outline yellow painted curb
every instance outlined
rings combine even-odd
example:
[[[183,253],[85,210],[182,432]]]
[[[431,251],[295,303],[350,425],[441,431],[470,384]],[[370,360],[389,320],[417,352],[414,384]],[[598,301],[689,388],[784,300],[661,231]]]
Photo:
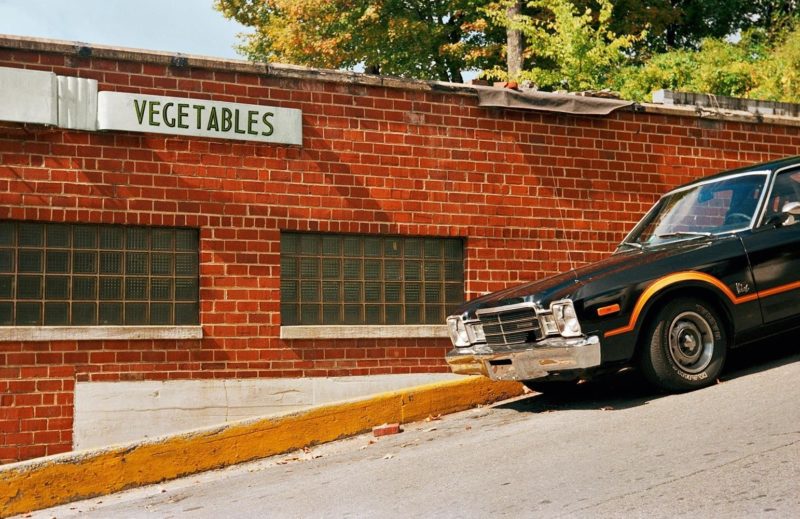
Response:
[[[4,466],[0,466],[0,518],[162,481],[286,452],[362,433],[382,423],[419,421],[431,415],[446,414],[513,397],[523,393],[522,385],[515,382],[494,382],[482,377],[470,377],[465,379],[431,384],[382,394],[361,400],[323,406],[280,417],[239,422],[221,427],[104,449],[58,455]]]

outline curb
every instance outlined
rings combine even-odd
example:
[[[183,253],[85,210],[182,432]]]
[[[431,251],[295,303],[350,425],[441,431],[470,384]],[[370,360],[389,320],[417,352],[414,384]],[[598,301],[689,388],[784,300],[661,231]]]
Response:
[[[470,377],[460,380],[434,383],[381,394],[363,399],[316,407],[309,410],[276,417],[242,421],[222,426],[105,448],[45,457],[0,467],[0,518],[132,488],[282,453],[370,431],[373,426],[392,422],[406,423],[421,420],[431,415],[451,413],[521,395],[524,387],[516,382],[493,382],[483,377]]]

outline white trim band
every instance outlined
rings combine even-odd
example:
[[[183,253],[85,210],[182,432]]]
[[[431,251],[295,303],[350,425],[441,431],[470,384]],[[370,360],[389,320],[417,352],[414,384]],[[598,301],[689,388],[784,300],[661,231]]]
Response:
[[[313,326],[280,326],[280,339],[358,339],[367,338],[390,339],[421,338],[448,338],[449,334],[446,325],[355,325],[351,326],[343,325],[317,325]]]
[[[64,340],[141,340],[164,339],[202,339],[203,333],[201,326],[13,326],[9,327],[0,327],[0,341],[41,341]]]

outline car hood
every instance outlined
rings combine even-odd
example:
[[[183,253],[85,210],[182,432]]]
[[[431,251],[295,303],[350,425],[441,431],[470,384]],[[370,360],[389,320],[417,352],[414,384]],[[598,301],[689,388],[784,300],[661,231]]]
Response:
[[[642,270],[651,270],[650,266],[668,261],[672,258],[710,245],[718,239],[695,239],[669,243],[651,248],[627,250],[615,253],[597,262],[553,276],[519,285],[483,296],[468,302],[457,310],[456,314],[469,314],[471,318],[478,309],[524,303],[534,303],[543,308],[548,308],[551,302],[567,298],[577,301],[593,295],[618,281],[623,276],[637,277]]]

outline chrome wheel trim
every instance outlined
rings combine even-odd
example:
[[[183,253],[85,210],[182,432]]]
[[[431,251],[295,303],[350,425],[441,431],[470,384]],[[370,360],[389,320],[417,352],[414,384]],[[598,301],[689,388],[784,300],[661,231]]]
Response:
[[[693,311],[688,311],[680,314],[673,319],[669,327],[668,338],[669,342],[668,347],[670,357],[679,369],[689,374],[697,374],[707,368],[711,361],[714,351],[714,336],[711,326],[705,317]]]

